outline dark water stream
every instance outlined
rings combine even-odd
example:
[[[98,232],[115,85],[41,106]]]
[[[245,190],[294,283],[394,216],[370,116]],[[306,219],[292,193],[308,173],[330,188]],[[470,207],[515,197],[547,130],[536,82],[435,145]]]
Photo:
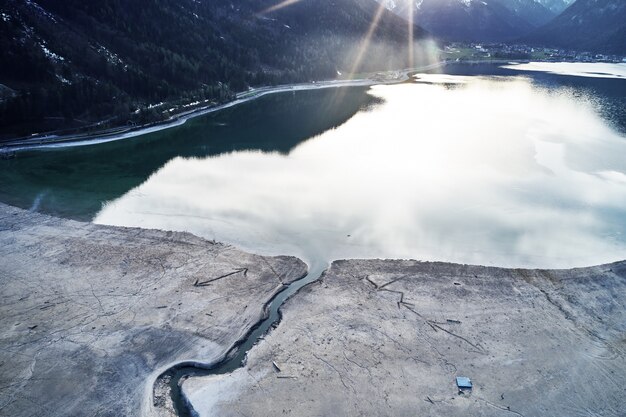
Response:
[[[273,327],[279,323],[281,317],[280,308],[286,300],[302,288],[320,277],[326,266],[321,264],[309,266],[308,274],[304,277],[291,283],[274,296],[267,306],[267,317],[260,321],[226,356],[224,360],[210,367],[204,367],[200,364],[190,364],[186,363],[178,365],[164,372],[161,377],[166,375],[171,378],[169,384],[171,395],[176,412],[181,417],[193,417],[189,406],[181,394],[181,383],[186,377],[228,374],[244,365],[248,351]]]

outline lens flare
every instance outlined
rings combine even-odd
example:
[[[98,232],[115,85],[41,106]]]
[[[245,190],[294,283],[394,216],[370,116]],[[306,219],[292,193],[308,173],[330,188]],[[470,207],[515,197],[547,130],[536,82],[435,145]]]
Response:
[[[408,8],[407,7],[408,36],[408,67],[412,69],[415,65],[414,60],[414,17],[412,7],[412,0],[407,0]]]
[[[380,3],[366,34],[360,46],[350,72],[350,74],[354,74],[360,66],[366,51],[369,47],[372,37],[385,10],[386,10],[385,5]]]
[[[260,14],[264,14],[272,12],[287,7],[296,3],[300,2],[302,0],[285,0],[260,12]]]
[[[418,43],[415,42],[415,26],[413,8],[413,4],[411,0],[406,0],[408,4],[406,20],[408,25],[407,32],[407,67],[411,69],[418,65],[422,66],[438,61],[437,50],[436,46],[424,40]],[[359,70],[367,52],[372,49],[372,38],[382,18],[386,8],[384,3],[379,3],[367,31],[353,53],[354,58],[350,70],[345,74],[349,77],[353,77]],[[301,2],[303,0],[284,0],[258,13],[261,15],[273,12]]]

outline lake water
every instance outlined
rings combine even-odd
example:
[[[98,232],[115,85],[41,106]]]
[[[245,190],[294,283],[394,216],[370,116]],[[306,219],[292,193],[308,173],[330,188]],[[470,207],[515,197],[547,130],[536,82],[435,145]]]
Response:
[[[185,125],[132,139],[90,146],[22,152],[13,160],[0,161],[0,201],[56,215],[107,224],[187,231],[262,254],[292,254],[316,264],[352,257],[407,258],[517,267],[573,267],[626,259],[626,80],[620,77],[601,77],[609,71],[598,64],[593,76],[566,75],[487,65],[459,65],[442,68],[443,74],[418,74],[411,83],[276,94],[188,121]]]

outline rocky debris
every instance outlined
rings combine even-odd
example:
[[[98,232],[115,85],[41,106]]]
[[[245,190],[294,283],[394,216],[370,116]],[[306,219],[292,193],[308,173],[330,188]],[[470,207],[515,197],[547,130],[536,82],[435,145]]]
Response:
[[[601,415],[606,417],[623,415],[626,380],[626,262],[573,270],[522,270],[411,261],[353,260],[334,262],[322,279],[309,285],[284,305],[282,323],[249,352],[246,366],[228,375],[190,378],[183,383],[183,392],[199,416],[257,416],[290,415],[301,417],[327,415],[355,416],[366,415],[389,416],[417,415],[428,416],[548,416]],[[458,390],[456,376],[471,375],[472,389]],[[280,364],[280,373],[275,370],[274,363]]]
[[[166,387],[153,385],[158,375],[174,363],[182,361],[216,362],[263,317],[265,304],[287,284],[305,275],[307,266],[294,257],[265,257],[246,253],[229,246],[204,240],[190,234],[105,226],[59,219],[0,204],[0,416],[118,416],[168,414],[171,404]]]

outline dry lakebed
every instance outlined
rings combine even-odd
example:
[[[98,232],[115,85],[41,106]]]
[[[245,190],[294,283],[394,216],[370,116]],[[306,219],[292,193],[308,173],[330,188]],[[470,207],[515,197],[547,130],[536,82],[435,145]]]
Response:
[[[288,299],[282,307],[282,320],[249,351],[245,364],[231,373],[183,378],[179,384],[191,414],[203,416],[343,416],[625,416],[626,404],[626,262],[568,270],[510,269],[405,260],[339,260],[332,263],[322,276]],[[217,364],[265,316],[267,303],[290,283],[307,275],[307,265],[296,258],[259,256],[185,233],[96,225],[51,217],[0,204],[0,416],[148,416],[176,414],[168,390],[158,382],[160,374],[179,363]],[[471,378],[473,389],[460,391],[454,381],[458,375]]]

